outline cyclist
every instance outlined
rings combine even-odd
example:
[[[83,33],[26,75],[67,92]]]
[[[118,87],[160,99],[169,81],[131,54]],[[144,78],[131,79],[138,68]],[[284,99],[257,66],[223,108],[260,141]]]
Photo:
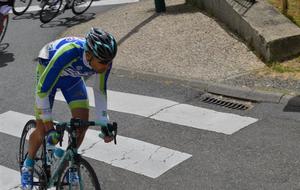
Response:
[[[9,12],[12,8],[13,1],[11,0],[0,0],[0,35],[2,32],[4,27],[3,22],[4,24],[4,18]]]
[[[72,117],[84,120],[88,120],[89,116],[89,106],[86,88],[83,78],[96,74],[96,87],[94,91],[97,118],[104,124],[108,123],[107,109],[106,84],[112,65],[112,61],[117,52],[117,45],[114,37],[110,34],[98,28],[91,28],[85,38],[69,37],[56,40],[45,45],[41,50],[39,54],[39,62],[36,71],[36,90],[35,94],[36,98],[35,108],[36,122],[37,126],[33,133],[30,135],[28,153],[23,165],[21,175],[22,189],[32,189],[34,158],[37,151],[41,145],[45,135],[53,128],[52,115],[52,109],[57,88],[61,90],[68,104],[71,111]],[[83,139],[88,126],[77,131],[77,146],[79,147]],[[108,143],[114,139],[110,136],[104,136],[104,142]]]

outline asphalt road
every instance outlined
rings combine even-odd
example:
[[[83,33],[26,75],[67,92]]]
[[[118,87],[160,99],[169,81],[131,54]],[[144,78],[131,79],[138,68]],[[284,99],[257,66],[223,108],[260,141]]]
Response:
[[[147,108],[148,103],[142,102],[140,108],[129,113],[116,106],[109,111],[111,120],[119,122],[120,146],[125,138],[135,150],[143,142],[143,148],[130,157],[125,156],[130,153],[125,151],[128,147],[124,147],[123,157],[119,161],[128,160],[127,164],[117,166],[114,162],[109,163],[103,160],[107,151],[103,147],[103,154],[98,154],[94,157],[84,155],[94,168],[101,183],[103,189],[144,190],[144,189],[155,190],[173,189],[204,190],[218,189],[222,190],[261,189],[300,189],[300,168],[300,153],[299,149],[300,139],[299,117],[297,99],[293,99],[283,104],[260,103],[250,102],[251,108],[245,111],[234,110],[202,102],[203,92],[186,82],[119,70],[113,70],[109,80],[109,90],[115,93],[122,92],[126,98],[136,94],[136,100],[144,98],[154,102],[167,100],[173,102],[172,106],[164,107],[153,114],[146,117],[141,114],[131,114],[134,112],[138,113],[143,105]],[[10,123],[3,122],[3,114],[11,111],[29,115],[33,115],[33,86],[35,66],[35,59],[40,48],[49,41],[54,39],[64,29],[78,23],[69,20],[71,14],[66,13],[47,26],[41,25],[39,20],[30,14],[14,18],[10,23],[7,35],[1,47],[6,48],[0,51],[0,125],[10,128]],[[9,134],[0,127],[0,165],[15,171],[19,170],[16,158],[18,148],[19,134]],[[194,111],[189,113],[196,116],[191,119],[206,118],[212,122],[208,123],[197,123],[199,128],[176,123],[179,118],[171,117],[171,121],[162,116],[153,118],[160,113],[170,114],[177,105],[193,106]],[[232,127],[227,124],[229,113],[230,117],[239,116],[237,123],[252,118],[256,120],[228,134],[209,129],[209,125],[217,124],[219,130]],[[54,116],[57,120],[68,120],[70,115],[66,104],[60,101],[55,101]],[[139,167],[134,168],[130,162],[147,150],[148,145],[159,147],[154,149],[148,158],[141,161]],[[177,150],[160,162],[155,162],[154,156],[161,157],[156,153],[162,149],[166,151]],[[108,10],[112,7],[97,7],[85,14],[85,18],[90,19],[96,12]],[[163,169],[162,166],[167,169],[155,177],[151,176],[151,171]],[[175,113],[179,113],[177,117],[186,117],[183,107]],[[171,162],[169,158],[179,158],[181,155],[184,159]],[[1,178],[9,175],[0,168]],[[129,98],[121,100],[121,103],[130,103]],[[205,110],[198,115],[198,108]],[[208,130],[200,128],[207,124]],[[92,81],[87,81],[88,86],[92,86]],[[14,123],[13,116],[9,122]],[[208,112],[213,116],[207,117]],[[161,168],[154,167],[161,164]],[[0,185],[5,182],[0,180]],[[100,148],[93,151],[98,152]]]

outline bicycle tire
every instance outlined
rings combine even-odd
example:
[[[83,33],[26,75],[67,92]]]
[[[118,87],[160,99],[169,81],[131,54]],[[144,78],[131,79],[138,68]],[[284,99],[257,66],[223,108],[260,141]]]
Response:
[[[42,190],[46,190],[47,189],[46,178],[47,178],[46,174],[43,169],[41,160],[43,159],[44,154],[42,150],[42,145],[41,147],[36,154],[36,158],[35,160],[36,162],[34,168],[34,184],[37,186],[34,186],[34,189]],[[25,141],[28,139],[30,130],[36,128],[36,124],[35,120],[29,120],[25,125],[23,129],[20,141],[19,148],[19,153],[18,157],[19,163],[20,172],[27,155],[28,154],[26,148],[28,147],[25,148],[27,142]]]
[[[92,167],[84,158],[80,157],[79,157],[76,163],[79,169],[78,171],[79,171],[81,181],[84,181],[85,185],[83,185],[83,190],[92,190],[90,189],[97,190],[101,190],[101,188],[96,174],[93,168]],[[57,183],[56,190],[59,190],[70,189],[70,185],[68,182],[68,171],[70,167],[69,165],[69,161],[66,160],[63,164],[64,166],[58,177],[58,181]],[[88,175],[87,177],[90,178],[90,183],[88,182],[86,178],[83,177],[83,172],[85,169]]]
[[[73,0],[72,7],[72,11],[75,15],[79,15],[82,14],[88,10],[91,5],[93,1],[94,0]],[[83,9],[81,10],[79,9],[77,10],[78,7],[83,7]],[[88,3],[84,5],[83,3],[85,3],[83,2]]]
[[[3,27],[4,25],[2,32],[0,34],[0,43],[1,43],[6,33],[9,21],[9,16],[7,15],[4,16]]]
[[[40,21],[45,24],[49,22],[58,15],[63,2],[62,0],[53,0],[53,2],[50,2],[44,3],[40,12]]]
[[[32,0],[13,0],[13,3],[12,10],[15,15],[19,16],[23,14],[27,11],[30,6],[32,2]],[[24,2],[25,6],[24,5],[18,6],[16,6],[16,2]]]

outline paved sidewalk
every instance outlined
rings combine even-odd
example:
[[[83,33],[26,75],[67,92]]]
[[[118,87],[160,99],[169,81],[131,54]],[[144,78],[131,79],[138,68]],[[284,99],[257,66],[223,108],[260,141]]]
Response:
[[[267,76],[256,76],[256,71],[264,68],[265,64],[243,43],[224,26],[195,7],[190,5],[186,5],[184,0],[166,0],[167,12],[162,14],[155,14],[154,0],[143,0],[139,2],[118,7],[109,12],[105,12],[97,15],[96,18],[88,22],[71,28],[64,32],[61,36],[66,36],[73,35],[82,37],[91,26],[100,27],[112,33],[116,38],[119,45],[118,53],[114,63],[114,68],[145,73],[157,74],[163,76],[212,84],[229,84],[229,89],[234,86],[241,87],[250,87],[245,89],[252,92],[253,88],[269,88],[265,84],[265,80],[271,84],[274,79]],[[284,93],[291,93],[292,86],[283,86]],[[282,92],[282,82],[277,83],[281,85],[270,86],[275,92],[278,87]]]

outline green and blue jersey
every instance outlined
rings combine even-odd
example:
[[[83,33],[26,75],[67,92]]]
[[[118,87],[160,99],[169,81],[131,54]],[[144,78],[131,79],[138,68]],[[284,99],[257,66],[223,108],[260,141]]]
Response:
[[[61,89],[62,92],[71,109],[76,108],[88,108],[88,99],[85,84],[82,77],[89,77],[92,75],[97,74],[96,79],[96,87],[94,91],[97,119],[106,118],[107,107],[106,86],[107,79],[110,71],[110,67],[105,73],[98,74],[92,69],[86,59],[84,47],[85,43],[85,39],[73,37],[65,37],[67,38],[62,38],[47,44],[42,48],[39,54],[39,63],[37,69],[36,100],[36,117],[45,121],[52,120],[52,108],[56,89]]]

